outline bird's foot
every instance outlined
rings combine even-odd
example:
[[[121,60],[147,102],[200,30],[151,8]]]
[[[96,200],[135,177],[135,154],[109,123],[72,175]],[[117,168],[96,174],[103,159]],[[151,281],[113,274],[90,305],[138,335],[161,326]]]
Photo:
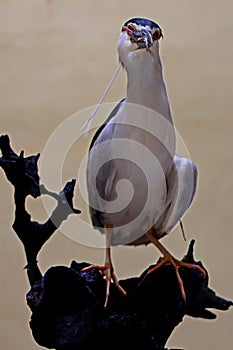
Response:
[[[113,267],[111,263],[105,263],[105,265],[91,265],[82,269],[82,271],[89,271],[93,269],[97,269],[105,276],[106,282],[106,293],[104,307],[105,309],[107,306],[110,293],[110,288],[111,280],[113,281],[116,287],[124,296],[127,294],[125,290],[121,287],[115,274],[113,270]]]
[[[206,272],[203,268],[198,265],[193,264],[184,262],[185,261],[181,261],[175,258],[168,252],[166,252],[166,254],[161,258],[160,259],[156,265],[150,269],[148,271],[146,275],[148,275],[152,273],[156,270],[160,268],[162,266],[168,263],[172,264],[174,266],[178,282],[180,287],[182,297],[186,302],[186,295],[182,279],[181,278],[179,273],[179,269],[180,267],[193,268],[199,271],[203,276],[204,277],[206,277]]]

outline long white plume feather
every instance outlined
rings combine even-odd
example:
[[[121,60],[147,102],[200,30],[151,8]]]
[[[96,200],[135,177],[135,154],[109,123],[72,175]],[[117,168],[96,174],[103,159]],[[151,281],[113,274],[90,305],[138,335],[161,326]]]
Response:
[[[96,114],[100,106],[103,102],[104,100],[111,88],[113,83],[117,76],[122,66],[122,63],[120,63],[112,77],[107,87],[99,101],[94,110],[88,119],[83,125],[80,130],[83,130],[85,127],[85,134],[89,135],[88,134],[90,130],[92,121]]]

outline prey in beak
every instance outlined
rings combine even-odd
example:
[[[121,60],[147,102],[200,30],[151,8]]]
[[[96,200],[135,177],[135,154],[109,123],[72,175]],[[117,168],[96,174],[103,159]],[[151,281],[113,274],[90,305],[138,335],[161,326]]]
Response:
[[[144,47],[147,51],[152,46],[154,41],[153,38],[152,34],[150,30],[145,28],[141,28],[140,30],[136,30],[132,25],[124,26],[123,27],[122,29],[126,31],[130,38],[131,42],[136,43],[138,49],[143,49]]]
[[[131,42],[136,44],[137,45],[137,49],[145,49],[150,52],[150,47],[152,47],[155,41],[159,40],[163,35],[162,36],[162,31],[160,27],[156,24],[152,22],[148,22],[151,24],[145,23],[147,24],[139,24],[134,22],[129,21],[122,27],[122,31],[125,31],[128,35],[130,39]]]

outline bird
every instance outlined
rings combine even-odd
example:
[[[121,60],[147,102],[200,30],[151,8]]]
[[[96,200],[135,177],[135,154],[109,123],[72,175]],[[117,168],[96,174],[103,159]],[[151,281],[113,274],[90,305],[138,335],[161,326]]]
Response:
[[[171,232],[179,223],[192,202],[196,191],[197,177],[197,167],[190,159],[177,156],[176,151],[176,135],[164,79],[159,49],[159,43],[164,34],[159,25],[150,19],[142,18],[132,18],[123,24],[118,40],[117,48],[120,62],[126,72],[127,80],[126,97],[120,101],[94,135],[89,149],[86,174],[90,215],[93,227],[105,235],[106,243],[106,253],[104,265],[91,265],[83,269],[87,271],[97,267],[106,277],[106,291],[104,307],[107,307],[110,291],[111,280],[124,296],[126,291],[121,287],[115,274],[111,254],[111,245],[142,245],[152,243],[158,248],[162,255],[158,263],[148,271],[148,274],[165,264],[169,263],[174,266],[183,299],[187,298],[179,271],[180,267],[196,268],[205,276],[205,272],[200,266],[187,263],[178,260],[160,243],[160,239]]]

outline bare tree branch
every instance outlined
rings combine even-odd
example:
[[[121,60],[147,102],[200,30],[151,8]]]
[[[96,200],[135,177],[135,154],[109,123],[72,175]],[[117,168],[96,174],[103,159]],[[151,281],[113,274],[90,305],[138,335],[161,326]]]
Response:
[[[7,178],[15,188],[14,198],[15,202],[15,220],[12,227],[23,244],[27,261],[27,271],[31,289],[27,294],[27,302],[32,312],[30,325],[35,341],[42,346],[59,350],[85,350],[95,347],[101,347],[101,350],[107,350],[111,347],[125,350],[131,348],[154,350],[165,350],[165,346],[168,339],[175,327],[182,322],[185,314],[196,318],[213,319],[217,316],[208,309],[227,310],[233,303],[218,296],[208,285],[209,281],[208,271],[206,279],[198,270],[181,268],[180,273],[184,284],[186,295],[186,301],[183,300],[173,267],[168,264],[146,276],[148,268],[141,276],[120,281],[121,285],[127,292],[127,296],[122,296],[112,283],[110,297],[107,309],[103,309],[106,281],[98,270],[82,271],[89,264],[85,262],[79,263],[73,261],[70,267],[60,266],[52,267],[42,276],[37,264],[37,255],[45,243],[70,214],[79,214],[80,210],[73,208],[73,202],[75,179],[68,182],[58,194],[51,192],[41,185],[37,165],[39,154],[25,157],[23,151],[18,155],[12,150],[8,135],[0,136],[0,147],[2,154],[0,165],[4,171]],[[29,195],[35,198],[41,195],[48,195],[56,199],[57,204],[52,214],[45,223],[33,222],[30,215],[25,208],[25,199]],[[194,241],[191,241],[188,251],[183,260],[203,267],[202,263],[195,261],[193,254]]]

